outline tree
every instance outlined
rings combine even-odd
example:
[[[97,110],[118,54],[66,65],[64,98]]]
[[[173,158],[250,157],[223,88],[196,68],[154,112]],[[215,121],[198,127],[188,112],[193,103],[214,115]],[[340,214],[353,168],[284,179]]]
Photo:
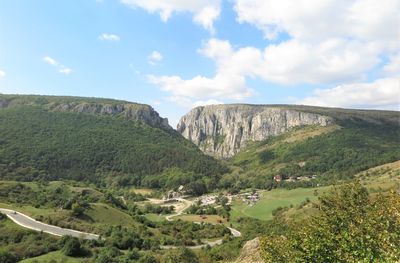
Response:
[[[197,181],[192,182],[188,184],[187,188],[189,193],[196,196],[199,196],[204,194],[207,193],[207,187],[205,183],[201,180],[197,180]]]
[[[335,189],[319,198],[318,208],[319,213],[306,222],[292,226],[292,230],[286,236],[269,236],[262,239],[261,246],[263,257],[268,262],[395,262],[400,260],[400,221],[399,217],[400,211],[400,196],[394,191],[386,195],[381,194],[376,197],[371,197],[366,188],[362,187],[358,181]]]
[[[143,256],[138,260],[138,263],[158,263],[158,262],[154,256],[147,254]]]
[[[121,253],[117,248],[113,247],[104,247],[106,248],[102,248],[95,256],[95,262],[100,263],[109,263],[120,262],[116,259],[121,255]]]
[[[69,256],[78,256],[82,255],[83,250],[81,246],[81,244],[78,238],[73,237],[69,236],[65,236],[61,239],[60,243],[63,244],[62,251],[64,255]]]
[[[18,262],[17,258],[12,254],[9,252],[4,250],[0,250],[0,262],[5,263],[13,263]]]
[[[6,215],[0,212],[0,221],[3,220],[4,220],[8,217]]]
[[[71,214],[76,217],[78,217],[83,215],[85,210],[83,206],[77,203],[74,203],[72,206],[72,210]]]

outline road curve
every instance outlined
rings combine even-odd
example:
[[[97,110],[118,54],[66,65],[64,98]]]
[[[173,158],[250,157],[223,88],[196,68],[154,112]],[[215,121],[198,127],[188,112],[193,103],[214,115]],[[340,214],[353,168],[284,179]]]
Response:
[[[191,206],[194,203],[190,201],[182,198],[175,198],[176,200],[181,202],[185,204],[184,207],[183,207],[176,211],[176,213],[171,215],[168,215],[165,217],[167,221],[172,221],[173,219],[171,218],[176,217],[182,215],[184,211],[185,210]]]
[[[176,198],[176,200],[185,203],[185,206],[175,213],[176,214],[169,215],[165,217],[167,221],[173,221],[173,217],[176,217],[182,215],[184,211],[185,210],[193,204],[194,203],[190,201],[182,198]],[[185,246],[191,249],[200,249],[205,247],[210,246],[212,247],[217,245],[221,245],[223,241],[222,239],[219,239],[215,241],[210,241],[200,245],[192,246]],[[229,227],[227,227],[230,231],[233,237],[239,237],[241,236],[241,232],[233,228]],[[165,246],[161,246],[162,249],[176,249],[180,247],[178,246],[169,245]],[[203,222],[193,222],[196,223],[200,224]]]
[[[99,235],[68,229],[63,228],[43,223],[36,220],[30,217],[19,212],[13,210],[5,209],[0,208],[0,212],[6,214],[11,220],[17,224],[26,228],[31,229],[37,231],[44,232],[52,235],[61,236],[69,235],[75,237],[92,240],[94,239],[98,239]]]

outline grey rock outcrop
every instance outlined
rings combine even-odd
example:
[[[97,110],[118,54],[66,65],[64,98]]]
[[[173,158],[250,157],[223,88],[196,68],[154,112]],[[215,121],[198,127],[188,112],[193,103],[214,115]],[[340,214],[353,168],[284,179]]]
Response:
[[[264,140],[270,137],[282,134],[297,126],[306,125],[317,125],[326,126],[333,123],[333,118],[313,113],[303,112],[284,107],[256,105],[209,105],[195,108],[182,117],[177,127],[177,131],[194,143],[205,153],[216,157],[225,158],[231,157],[244,147],[251,141],[259,141]]]
[[[264,261],[261,256],[260,251],[260,240],[258,237],[254,239],[247,241],[243,247],[239,256],[234,263],[263,263]]]
[[[108,104],[84,103],[74,104],[62,103],[58,104],[50,105],[49,109],[52,111],[57,111],[72,112],[93,114],[102,115],[123,116],[129,119],[143,122],[149,125],[154,127],[158,127],[168,129],[173,129],[169,126],[167,118],[161,118],[159,115],[151,106],[142,104],[133,104],[129,103],[115,104],[114,105]]]

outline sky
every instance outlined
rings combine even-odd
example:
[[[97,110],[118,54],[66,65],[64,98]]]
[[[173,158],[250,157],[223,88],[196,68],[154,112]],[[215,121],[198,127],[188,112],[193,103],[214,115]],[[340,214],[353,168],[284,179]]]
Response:
[[[195,106],[225,103],[279,104],[296,104],[351,108],[400,110],[400,0],[153,0],[83,0],[79,1],[61,0],[1,0],[0,5],[0,94],[33,94],[82,96],[112,98],[148,104],[152,106],[174,126],[185,113]]]

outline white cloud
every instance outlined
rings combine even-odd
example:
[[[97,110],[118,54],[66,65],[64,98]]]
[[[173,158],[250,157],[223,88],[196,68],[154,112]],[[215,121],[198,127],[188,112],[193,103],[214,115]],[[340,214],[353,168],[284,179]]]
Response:
[[[400,104],[400,78],[385,78],[383,79],[378,79],[371,83],[359,83],[342,85],[329,89],[319,89],[315,90],[313,96],[305,98],[301,101],[297,102],[297,104],[320,106],[342,107],[351,108],[365,108],[388,109],[395,109],[400,110],[399,106]]]
[[[242,100],[253,95],[253,90],[246,85],[246,78],[244,74],[248,67],[254,64],[249,64],[252,60],[252,50],[244,50],[236,55],[229,42],[212,39],[206,43],[204,47],[199,52],[204,55],[215,60],[217,65],[217,69],[216,74],[212,77],[207,77],[198,75],[190,79],[183,79],[179,76],[159,76],[149,75],[148,80],[153,84],[157,85],[164,91],[171,93],[174,101],[183,106],[193,105],[193,100],[222,99]]]
[[[48,64],[57,68],[58,72],[65,75],[68,75],[74,71],[72,69],[67,67],[60,63],[52,57],[46,56],[44,58],[43,56],[43,61]]]
[[[60,68],[58,71],[63,74],[68,75],[71,73],[72,73],[72,69],[68,68]]]
[[[195,107],[202,106],[211,105],[224,104],[224,102],[217,100],[213,99],[203,100],[197,100],[197,101],[186,97],[178,96],[171,96],[167,98],[167,100],[176,104],[184,108],[191,109]]]
[[[383,69],[386,76],[395,76],[400,77],[400,52],[396,54],[395,54],[390,57],[390,59],[389,63],[385,65]]]
[[[264,31],[265,35],[270,38],[276,37],[279,33],[286,32],[293,38],[305,40],[319,40],[329,38],[355,38],[366,40],[392,41],[399,44],[400,30],[398,26],[400,23],[400,17],[397,13],[400,8],[400,0],[387,0],[383,1],[369,0],[321,0],[317,1],[303,0],[235,0],[234,8],[237,14],[237,20],[241,23],[249,23],[256,26]]]
[[[154,100],[149,103],[152,105],[158,106],[162,104],[162,102],[158,100]]]
[[[213,105],[224,104],[224,102],[218,100],[212,99],[208,99],[210,100],[200,101],[196,101],[193,103],[193,107],[204,106],[209,105]]]
[[[148,57],[148,63],[152,65],[156,65],[157,64],[164,59],[163,58],[163,57],[161,53],[157,51],[153,51]]]
[[[364,71],[376,65],[377,59],[369,54],[374,52],[373,46],[369,49],[356,42],[346,43],[340,40],[333,40],[322,43],[316,48],[294,40],[285,42],[281,44],[268,46],[263,50],[252,47],[239,48],[235,50],[229,42],[216,39],[209,39],[199,51],[203,55],[214,60],[216,64],[216,73],[212,78],[199,75],[189,79],[183,79],[179,76],[150,76],[150,82],[159,86],[163,90],[169,92],[173,95],[193,99],[212,98],[242,100],[254,94],[253,90],[246,85],[246,78],[257,78],[272,82],[285,84],[308,83],[320,83],[361,79]]]
[[[317,1],[303,0],[234,0],[234,8],[237,14],[237,20],[241,23],[248,23],[262,30],[268,39],[277,39],[279,43],[266,46],[263,52],[258,74],[262,79],[284,84],[311,83],[331,83],[347,81],[358,81],[363,79],[366,73],[381,62],[380,57],[394,54],[399,51],[400,43],[400,17],[397,12],[400,8],[400,0],[388,0],[384,1],[368,0],[321,0]],[[280,34],[287,34],[291,37],[285,41],[279,41]],[[260,63],[260,58],[255,61]]]
[[[2,70],[0,70],[0,79],[6,76],[6,73]]]
[[[395,10],[400,10],[400,0],[390,0],[377,2],[376,0],[322,0],[318,1],[302,0],[234,0],[234,7],[237,14],[237,20],[241,23],[248,23],[261,29],[267,38],[276,40],[262,48],[248,46],[242,47],[235,47],[228,41],[217,39],[209,39],[198,52],[216,63],[216,73],[209,77],[198,75],[192,78],[183,78],[178,75],[166,76],[149,76],[150,82],[169,92],[174,100],[186,105],[193,104],[195,100],[220,99],[242,100],[254,94],[253,90],[247,86],[246,80],[253,78],[284,85],[313,84],[361,83],[367,79],[369,73],[382,63],[382,58],[390,56],[390,60],[383,70],[388,77],[398,73],[400,48],[400,17]]]
[[[169,20],[173,13],[177,13],[188,12],[193,14],[193,21],[198,24],[211,31],[214,31],[213,24],[215,20],[219,17],[220,13],[220,0],[190,0],[192,1],[184,0],[121,0],[121,4],[122,3],[133,8],[142,8],[151,13],[158,13],[163,21],[165,22]]]
[[[48,56],[45,56],[43,59],[43,61],[51,65],[56,66],[58,65],[58,62],[52,58]]]
[[[148,76],[148,80],[152,83],[160,87],[164,91],[170,92],[175,96],[190,98],[194,99],[201,98],[222,98],[240,100],[248,97],[252,94],[252,90],[245,85],[245,79],[243,76],[235,75],[231,75],[217,74],[215,77],[211,78],[204,77],[199,75],[194,77],[195,78],[185,80],[178,76],[161,76],[161,77],[150,75]]]
[[[103,41],[109,41],[116,42],[120,41],[120,37],[118,35],[112,34],[108,34],[104,33],[102,34],[97,38]]]

